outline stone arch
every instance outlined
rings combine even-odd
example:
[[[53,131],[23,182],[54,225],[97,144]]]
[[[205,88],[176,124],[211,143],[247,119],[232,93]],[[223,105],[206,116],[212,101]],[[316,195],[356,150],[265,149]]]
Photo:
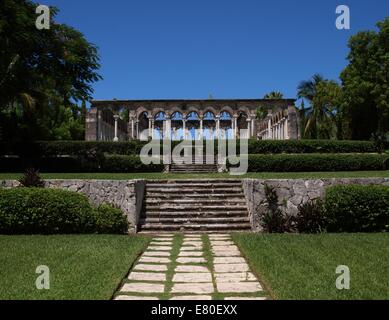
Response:
[[[147,140],[147,139],[149,136],[149,113],[148,111],[144,111],[137,115],[137,126],[136,131],[137,129],[137,135],[138,139],[143,140]]]
[[[219,116],[220,115],[224,112],[228,112],[231,116],[232,117],[233,117],[235,113],[233,109],[229,106],[225,106],[221,108],[220,112]]]
[[[187,118],[187,116],[193,112],[196,112],[197,113],[199,117],[203,117],[202,116],[201,110],[197,107],[193,106],[189,106],[185,112],[183,112],[185,118]]]
[[[219,116],[220,122],[220,130],[219,135],[221,139],[232,139],[233,137],[233,112],[229,112],[228,109],[223,109],[225,110],[222,110]]]
[[[183,124],[184,118],[185,120],[183,113],[180,111],[175,111],[170,115],[171,125],[171,137],[173,141],[179,141],[185,138],[184,128]]]
[[[139,119],[139,116],[143,113],[145,112],[149,114],[147,115],[150,115],[150,110],[149,110],[144,107],[138,107],[136,110],[136,118]]]
[[[208,112],[212,112],[213,113],[215,117],[219,114],[217,110],[215,110],[217,109],[211,106],[209,106],[205,108],[202,112],[200,116],[204,117],[203,116]]]

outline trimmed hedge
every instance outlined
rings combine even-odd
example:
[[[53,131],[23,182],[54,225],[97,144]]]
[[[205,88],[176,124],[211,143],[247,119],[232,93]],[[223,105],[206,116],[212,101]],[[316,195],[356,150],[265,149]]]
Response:
[[[389,187],[385,186],[373,186],[351,185],[345,186],[335,186],[326,188],[325,207],[327,222],[327,231],[332,232],[376,232],[389,231]]]
[[[96,208],[95,213],[95,218],[96,224],[95,231],[101,234],[113,234],[111,233],[120,234],[124,234],[128,232],[128,222],[126,217],[121,210],[110,205],[106,204],[102,204]]]
[[[106,156],[93,158],[75,157],[66,157],[31,159],[25,158],[0,158],[0,172],[22,172],[29,168],[37,168],[41,172],[48,172],[53,173],[58,172],[67,173],[88,172],[93,173],[100,172],[111,173],[119,172],[123,173],[128,172],[162,172],[165,166],[156,164],[150,165],[144,165],[138,156],[112,155],[108,155]]]
[[[83,156],[91,152],[96,152],[102,154],[135,155],[139,155],[141,150],[148,142],[134,140],[125,142],[97,142],[75,141],[47,141],[35,142],[13,143],[0,143],[0,155],[17,155],[26,158],[54,157],[67,155],[68,156]],[[249,140],[248,147],[248,154],[267,154],[290,153],[373,153],[377,152],[377,148],[374,142],[366,141],[347,141],[325,140]],[[176,141],[172,143],[173,148],[180,143]],[[215,152],[217,152],[217,142],[215,142]],[[237,151],[239,154],[239,145]]]
[[[123,214],[120,212],[123,217],[120,222],[119,216],[119,211],[112,212],[105,207],[96,209],[91,206],[85,195],[63,190],[34,188],[14,188],[12,189],[0,189],[0,234],[77,234],[103,232],[106,233],[123,233],[124,229],[123,221],[127,221]]]
[[[248,172],[307,172],[311,171],[315,172],[326,171],[352,171],[375,170],[384,170],[389,169],[389,155],[369,154],[319,154],[287,155],[282,154],[278,155],[249,155],[248,158],[249,165]]]

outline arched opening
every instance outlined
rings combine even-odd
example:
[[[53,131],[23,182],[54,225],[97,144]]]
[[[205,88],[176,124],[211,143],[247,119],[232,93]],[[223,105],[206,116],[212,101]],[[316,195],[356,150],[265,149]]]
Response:
[[[197,112],[192,112],[187,115],[186,122],[186,128],[184,135],[184,139],[191,140],[196,140],[200,138],[200,134],[199,130],[200,126],[200,118]]]
[[[220,115],[220,138],[228,140],[229,139],[233,139],[232,121],[232,117],[230,113],[226,111],[223,111]]]
[[[237,121],[237,137],[238,139],[242,138],[246,138],[248,137],[248,133],[246,134],[242,133],[241,130],[248,130],[249,128],[248,121],[248,117],[246,113],[242,112],[240,112]]]
[[[147,140],[149,136],[149,116],[147,112],[143,112],[139,115],[137,123],[137,135],[138,139],[143,140]]]
[[[184,139],[183,126],[183,117],[182,113],[178,112],[176,112],[171,115],[171,128],[172,132],[171,137],[173,141],[179,141]]]
[[[154,122],[153,139],[163,139],[165,134],[164,131],[165,126],[164,125],[166,120],[166,116],[165,112],[160,112],[156,114],[154,118]]]
[[[209,140],[214,140],[216,137],[216,118],[214,114],[214,113],[209,111],[204,114],[203,121],[203,133],[204,139]]]

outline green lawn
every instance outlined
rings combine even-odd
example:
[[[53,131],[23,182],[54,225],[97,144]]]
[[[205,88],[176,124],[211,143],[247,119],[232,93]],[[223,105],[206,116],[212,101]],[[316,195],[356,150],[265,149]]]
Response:
[[[262,281],[275,299],[389,299],[389,234],[346,234],[298,235],[287,235],[233,234],[234,239],[239,245],[243,254],[247,257],[252,268],[259,274]],[[350,290],[337,290],[335,284],[337,276],[335,272],[338,265],[347,265],[350,269],[351,277]]]
[[[269,172],[257,173],[248,173],[242,176],[232,176],[227,173],[201,174],[176,174],[154,173],[42,173],[41,176],[46,179],[97,179],[108,180],[112,179],[119,180],[144,179],[195,179],[222,178],[241,179],[246,178],[269,179],[288,179],[311,178],[352,178],[375,177],[389,177],[389,170],[385,171],[366,171],[344,172],[305,172],[273,173]],[[18,179],[23,175],[20,173],[0,173],[0,180],[14,179]]]
[[[70,235],[60,236],[0,236],[0,300],[18,299],[52,299],[56,300],[65,299],[101,299],[106,300],[110,299],[135,260],[148,244],[150,238],[137,236],[89,235]],[[50,270],[50,290],[37,290],[35,284],[38,274],[34,273],[39,265],[47,265]]]

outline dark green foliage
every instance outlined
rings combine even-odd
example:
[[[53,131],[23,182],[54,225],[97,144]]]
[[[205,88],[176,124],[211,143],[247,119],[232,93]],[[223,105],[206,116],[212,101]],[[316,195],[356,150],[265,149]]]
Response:
[[[26,157],[45,157],[69,155],[75,156],[94,150],[104,153],[110,154],[129,155],[139,155],[141,150],[148,142],[134,140],[126,142],[97,142],[75,141],[50,141],[11,143],[4,142],[0,144],[0,155],[16,155]],[[248,147],[249,154],[268,154],[291,153],[374,153],[378,151],[374,142],[368,141],[346,141],[324,140],[264,140],[260,141],[256,140],[249,140]],[[172,142],[173,148],[179,144],[179,142]],[[215,142],[215,153],[217,153],[217,142]],[[238,154],[240,149],[238,140],[237,150]],[[162,154],[162,147],[160,151]]]
[[[265,191],[267,202],[267,210],[261,214],[261,224],[264,230],[269,233],[282,233],[287,232],[291,230],[291,219],[282,212],[279,207],[278,201],[278,197],[275,189],[265,184],[264,189],[265,187]]]
[[[296,228],[299,233],[320,233],[325,231],[326,225],[326,219],[323,202],[319,199],[315,201],[309,201],[303,204],[298,207],[298,214],[293,218],[294,224]]]
[[[12,189],[0,189],[0,234],[75,234],[98,233],[125,234],[128,229],[128,225],[127,220],[120,209],[114,208],[107,205],[101,205],[96,209],[91,206],[85,195],[63,190],[34,188],[16,188]]]
[[[249,156],[249,172],[307,172],[311,171],[315,172],[326,171],[340,171],[385,170],[388,165],[388,155],[368,154],[312,154],[290,155],[283,154],[275,155],[262,155],[254,154]]]
[[[111,155],[104,156],[101,158],[92,154],[89,158],[85,157],[56,157],[37,159],[13,158],[0,158],[0,172],[20,172],[30,167],[39,167],[40,172],[51,173],[61,172],[64,173],[97,173],[101,172],[110,173],[123,173],[146,172],[162,172],[164,169],[164,165],[160,164],[154,164],[146,165],[142,163],[139,156]]]
[[[43,188],[45,185],[44,180],[40,177],[39,172],[39,170],[36,170],[32,168],[28,168],[30,169],[27,169],[23,176],[19,181],[22,187],[32,187]]]
[[[112,206],[108,204],[102,204],[95,209],[96,226],[96,232],[103,234],[124,234],[128,232],[128,222],[126,217],[121,210]]]
[[[82,233],[92,233],[94,228],[94,217],[93,210],[87,199],[84,195],[62,190],[33,188],[17,188],[13,189],[0,189],[0,234],[59,234]]]
[[[110,156],[106,156],[103,164],[100,170],[102,172],[111,172],[118,173],[127,172],[131,173],[138,172],[161,172],[165,169],[163,164],[144,164],[138,156],[113,155],[108,155]]]
[[[326,189],[325,208],[328,221],[328,232],[376,232],[389,231],[389,187],[385,186],[373,186],[351,185],[345,186],[334,186]]]
[[[265,140],[261,141],[253,140],[249,140],[249,154],[263,154],[296,153],[373,153],[378,152],[373,142],[368,141],[324,140]]]

